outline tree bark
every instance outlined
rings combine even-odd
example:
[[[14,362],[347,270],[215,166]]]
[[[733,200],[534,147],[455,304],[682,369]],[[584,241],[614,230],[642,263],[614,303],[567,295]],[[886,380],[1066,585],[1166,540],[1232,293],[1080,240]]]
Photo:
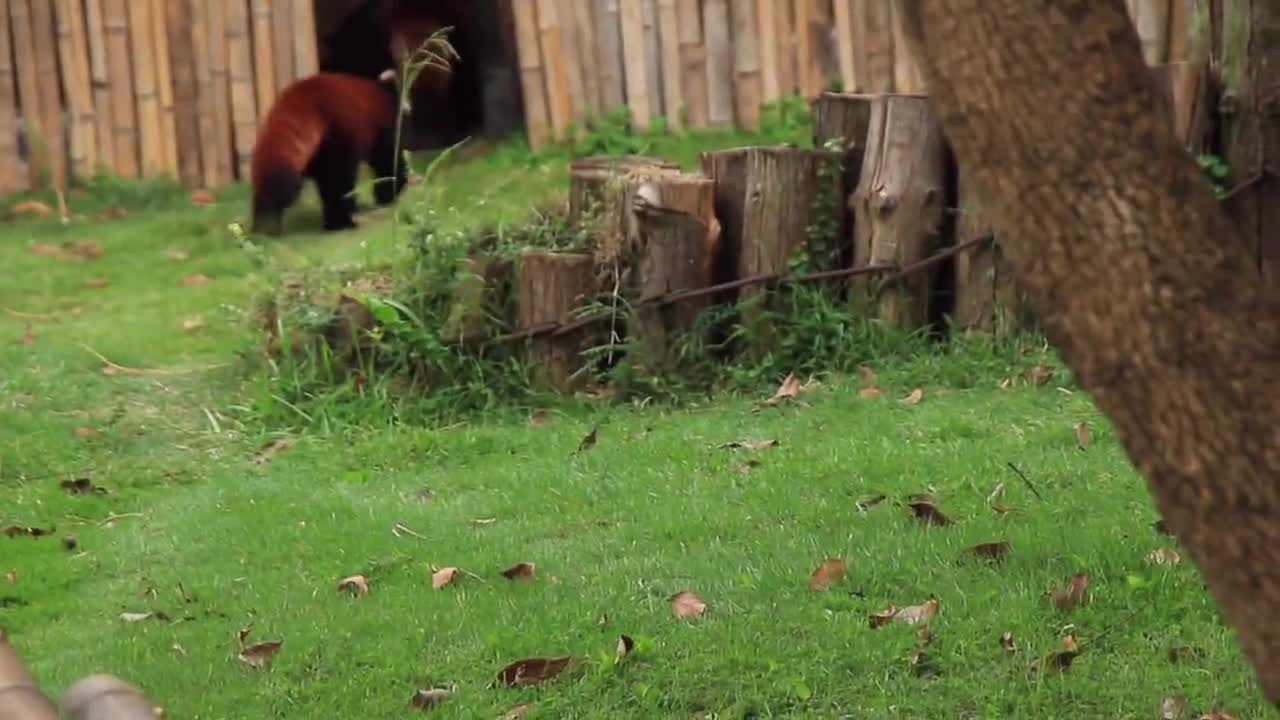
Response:
[[[1158,508],[1203,575],[1224,616],[1236,630],[1268,700],[1280,701],[1280,488],[1280,296],[1265,286],[1253,258],[1240,251],[1240,233],[1215,200],[1207,180],[1159,112],[1159,99],[1122,0],[913,0],[901,3],[907,42],[923,65],[932,100],[964,176],[972,181],[1048,336],[1086,390],[1112,422],[1127,453],[1147,479]]]

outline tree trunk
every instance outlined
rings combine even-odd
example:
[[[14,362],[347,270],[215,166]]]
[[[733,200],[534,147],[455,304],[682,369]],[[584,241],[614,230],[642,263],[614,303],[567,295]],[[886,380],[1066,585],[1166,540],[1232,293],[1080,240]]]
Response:
[[[1158,109],[1159,100],[1122,0],[915,0],[899,4],[911,50],[921,59],[932,100],[965,178],[973,182],[1039,319],[1074,374],[1113,423],[1125,450],[1147,479],[1158,508],[1203,575],[1226,619],[1235,627],[1270,702],[1280,701],[1280,486],[1280,298],[1266,287],[1253,258],[1240,251],[1240,233],[1216,201],[1199,167],[1182,147]]]
[[[1228,185],[1234,187],[1260,178],[1228,200],[1228,206],[1271,287],[1280,287],[1280,71],[1280,7],[1275,2],[1255,1],[1227,3],[1222,52],[1223,102],[1225,154],[1230,173]]]
[[[1026,329],[1031,324],[1023,294],[998,241],[979,245],[956,256],[954,269],[956,295],[953,322],[963,332],[988,332],[998,336],[1010,336]],[[959,215],[956,225],[956,246],[993,235],[993,229],[981,206],[979,194],[973,185],[960,176],[957,189]]]
[[[561,253],[532,250],[522,255],[517,275],[518,319],[520,329],[529,329],[552,323],[565,324],[575,319],[574,313],[593,299],[593,259],[590,255]],[[532,338],[530,350],[530,359],[539,384],[558,391],[569,391],[581,384],[581,378],[574,376],[582,366],[580,355],[590,334],[587,327],[562,334],[543,334]]]

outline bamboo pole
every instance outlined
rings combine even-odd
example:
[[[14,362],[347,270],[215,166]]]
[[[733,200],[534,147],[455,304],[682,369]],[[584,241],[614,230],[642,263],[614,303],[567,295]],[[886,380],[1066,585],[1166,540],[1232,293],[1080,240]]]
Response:
[[[765,104],[777,101],[782,95],[779,80],[779,62],[778,53],[779,47],[775,35],[779,33],[778,22],[778,0],[757,0],[756,4],[758,51],[760,56],[762,100]],[[785,13],[787,0],[782,0],[783,9]]]
[[[563,48],[560,24],[555,0],[536,0],[539,44],[541,54],[552,129],[556,139],[565,139],[572,119],[572,102],[568,88],[567,71]]]
[[[774,12],[777,27],[775,31],[769,34],[775,45],[779,91],[780,97],[788,97],[800,94],[797,57],[797,36],[794,12],[795,0],[776,0]]]
[[[272,0],[252,0],[251,10],[252,22],[252,29],[254,85],[256,93],[256,104],[259,117],[264,116],[271,106],[276,95],[273,36],[272,31]]]
[[[93,104],[95,109],[95,142],[98,158],[98,169],[118,173],[115,155],[115,144],[113,108],[110,86],[110,77],[106,46],[106,37],[100,0],[85,0],[85,31],[87,43],[89,70]]]
[[[253,50],[250,37],[250,18],[245,0],[225,0],[228,64],[228,76],[233,128],[234,153],[237,176],[242,179],[249,179],[252,150],[256,141],[258,113],[255,100],[253,65]]]
[[[569,102],[569,125],[579,122],[588,115],[588,102],[586,97],[584,73],[589,71],[580,54],[580,39],[577,29],[577,14],[573,5],[580,4],[577,0],[558,0],[555,11],[561,42],[561,50],[564,58],[565,88]]]
[[[228,184],[234,180],[234,146],[230,97],[229,64],[225,0],[206,0],[206,25],[209,41],[209,53],[210,83],[209,88],[211,100],[213,126],[215,181],[213,187]],[[305,43],[299,42],[294,50],[305,55],[305,50],[301,49]],[[300,66],[304,59],[295,54],[295,60]]]
[[[196,87],[197,121],[203,185],[210,188],[219,186],[221,182],[218,158],[218,133],[215,118],[215,86],[210,58],[212,54],[209,32],[209,4],[216,0],[193,0],[190,39],[192,44],[194,75]]]
[[[903,33],[901,13],[891,1],[891,18],[894,67],[893,72],[893,84],[894,92],[901,94],[921,93],[925,90],[923,76],[909,46],[906,42]]]
[[[134,102],[134,86],[129,45],[127,0],[103,0],[103,26],[105,34],[105,48],[109,75],[113,141],[115,157],[115,172],[122,177],[137,178],[141,172],[138,137],[137,108]]]
[[[575,31],[578,39],[577,61],[581,66],[584,102],[589,115],[602,116],[608,109],[603,96],[602,75],[600,69],[595,63],[600,54],[599,39],[596,30],[595,5],[581,0],[575,0],[569,3]]]
[[[39,79],[33,37],[30,0],[9,0],[9,8],[18,94],[20,100],[21,120],[27,138],[28,156],[28,185],[33,188],[43,186],[48,178],[42,158],[45,154],[43,118],[41,110],[41,95],[39,91]]]
[[[0,7],[0,192],[9,193],[28,189],[29,177],[20,167],[20,159],[17,139],[19,130],[18,99],[10,31],[9,7]]]
[[[1169,24],[1170,0],[1137,0],[1133,10],[1133,21],[1141,41],[1144,58],[1148,65],[1154,66],[1167,62],[1169,43]]]
[[[272,41],[274,56],[275,93],[278,94],[296,78],[294,70],[292,21],[293,15],[292,0],[272,0],[271,6],[272,16],[271,21]]]
[[[858,85],[855,58],[855,44],[853,34],[853,15],[854,11],[852,4],[858,0],[834,0],[834,10],[837,50],[840,78],[844,92],[858,92]]]
[[[157,93],[159,102],[163,165],[164,171],[169,177],[176,179],[180,178],[177,145],[175,100],[173,82],[173,69],[169,47],[168,24],[166,0],[150,0],[151,5],[152,37],[154,43]]]
[[[657,21],[656,0],[642,0],[644,44],[647,87],[651,110],[651,116],[656,118],[666,114],[662,84],[661,57],[661,48]]]
[[[69,134],[71,167],[72,176],[83,178],[91,177],[97,169],[97,163],[93,100],[81,3],[76,0],[58,0],[56,15],[59,56],[63,92],[68,106],[72,129]]]
[[[624,75],[619,0],[600,0],[596,17],[596,23],[598,43],[598,67],[600,72],[603,109],[607,112],[623,106],[626,102],[625,79]],[[693,2],[698,0],[687,0]]]
[[[51,182],[53,187],[60,190],[66,188],[68,176],[68,155],[66,137],[66,130],[61,97],[61,82],[58,69],[58,56],[54,9],[50,0],[38,0],[32,3],[32,29],[35,48],[40,98],[40,109]]]
[[[676,0],[658,0],[658,32],[661,42],[661,57],[662,85],[664,94],[663,103],[668,124],[671,130],[678,132],[684,128],[685,120],[685,109],[681,73],[681,53],[679,19],[676,7]]]
[[[292,5],[294,20],[292,31],[294,54],[294,67],[295,77],[299,78],[314,74],[319,70],[317,38],[313,3],[305,0],[293,0]]]
[[[730,35],[730,13],[726,0],[703,0],[703,25],[706,48],[706,60],[709,110],[708,115],[709,125],[728,126],[734,123],[733,88],[733,52]]]
[[[157,90],[155,63],[155,46],[150,15],[150,3],[145,0],[128,0],[130,41],[132,50],[134,88],[137,107],[137,119],[142,173],[144,177],[154,177],[164,172],[164,144],[162,138],[160,105]]]
[[[541,63],[536,6],[529,0],[512,4],[516,31],[516,46],[524,104],[526,131],[531,148],[537,151],[548,142],[551,131],[549,105],[545,89],[544,71]]]
[[[653,112],[646,58],[646,40],[644,32],[644,18],[643,7],[639,0],[623,0],[620,15],[626,95],[626,101],[631,114],[632,127],[643,132],[649,128],[653,116]]]
[[[858,84],[862,92],[883,93],[893,90],[894,48],[890,0],[861,0],[855,14],[854,32],[860,51],[855,61],[855,67],[861,75]]]
[[[813,89],[817,84],[812,58],[813,51],[811,31],[812,15],[812,5],[811,0],[794,0],[795,46],[797,91],[800,96],[809,97],[813,95]]]
[[[754,4],[750,2],[738,2],[731,5],[732,12],[734,56],[734,95],[737,121],[739,126],[745,129],[756,129],[759,125],[762,101],[760,59],[757,40],[758,26]]]
[[[169,1],[161,0],[166,8],[168,43],[168,62],[172,70],[175,148],[177,156],[177,173],[183,184],[189,187],[198,187],[202,182],[199,89],[197,85],[197,57],[203,62],[204,55],[197,54],[192,35],[195,15],[190,0]]]
[[[703,37],[701,8],[699,0],[677,0],[676,10],[679,31],[681,88],[689,126],[698,128],[707,126],[709,109],[708,90],[708,77],[706,63],[706,48]]]

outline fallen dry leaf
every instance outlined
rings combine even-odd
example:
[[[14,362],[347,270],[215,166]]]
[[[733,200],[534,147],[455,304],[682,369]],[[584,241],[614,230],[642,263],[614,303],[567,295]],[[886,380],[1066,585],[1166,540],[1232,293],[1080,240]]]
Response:
[[[1079,449],[1083,450],[1088,448],[1091,444],[1091,435],[1086,421],[1079,421],[1074,427],[1077,442]]]
[[[69,493],[75,495],[102,494],[107,494],[106,490],[95,485],[90,478],[84,477],[73,479],[60,482],[60,488]]]
[[[94,240],[84,240],[73,243],[70,249],[70,255],[81,259],[90,260],[101,258],[105,255],[105,250],[101,244]]]
[[[928,500],[915,500],[908,504],[917,519],[928,526],[943,527],[952,524],[952,520],[939,510],[933,502]]]
[[[1073,636],[1069,635],[1063,637],[1062,642],[1064,650],[1059,652],[1051,653],[1042,659],[1038,659],[1031,664],[1032,672],[1043,671],[1044,674],[1055,674],[1068,670],[1075,659],[1081,653]]]
[[[1179,694],[1165,698],[1161,703],[1159,715],[1159,720],[1183,720],[1186,716],[1188,709],[1188,704],[1186,698]]]
[[[1052,378],[1054,374],[1053,369],[1042,361],[1024,373],[1026,378],[1032,385],[1043,385],[1049,382]]]
[[[185,261],[189,259],[189,254],[187,251],[180,249],[172,249],[165,252],[166,257],[175,261]]]
[[[502,720],[522,720],[532,705],[525,703],[514,705],[505,713]]]
[[[743,475],[749,475],[761,466],[761,462],[754,459],[750,459],[737,465],[738,472]]]
[[[809,586],[810,590],[817,592],[826,591],[843,580],[847,570],[847,563],[841,559],[829,559],[816,568],[810,577]]]
[[[289,438],[277,438],[265,446],[254,456],[253,460],[254,464],[262,465],[270,461],[279,453],[289,448],[293,445],[293,440]]]
[[[77,537],[70,535],[63,537],[62,542],[64,549],[69,552],[78,549],[78,542]]]
[[[909,405],[916,405],[923,401],[924,397],[924,391],[920,388],[916,388],[906,397],[901,400],[902,403]]]
[[[191,193],[189,197],[192,204],[197,207],[207,207],[211,205],[215,202],[215,197],[213,193],[207,190],[196,190]]]
[[[1052,595],[1052,603],[1058,610],[1068,611],[1086,602],[1089,583],[1089,576],[1085,573],[1076,573],[1070,578],[1065,588],[1055,591]]]
[[[370,590],[367,578],[363,575],[354,575],[339,580],[337,584],[337,590],[342,591],[347,590],[352,591],[358,596],[367,595]]]
[[[85,426],[76,427],[75,434],[78,439],[87,440],[95,438],[100,434],[99,431],[94,428]]]
[[[30,249],[31,253],[38,256],[47,257],[56,257],[63,256],[66,252],[60,247],[55,245],[45,244],[35,244]]]
[[[1003,561],[1009,552],[1011,548],[1008,542],[1003,541],[978,544],[969,549],[970,553],[979,558],[996,562]]]
[[[117,206],[106,209],[99,212],[94,215],[94,219],[100,221],[106,221],[123,219],[129,216],[128,209]]]
[[[432,576],[432,585],[434,589],[438,590],[452,583],[459,573],[459,569],[455,567],[444,567],[434,572]]]
[[[707,608],[705,602],[694,593],[689,591],[683,591],[670,597],[671,608],[674,615],[679,618],[696,618],[704,614]]]
[[[185,332],[193,332],[201,329],[204,325],[204,319],[200,316],[192,316],[183,321],[182,328]]]
[[[883,396],[883,391],[875,387],[866,387],[861,389],[860,389],[858,394],[861,399],[876,399]]]
[[[435,688],[431,689],[421,689],[416,691],[409,704],[409,709],[420,710],[427,710],[434,709],[448,700],[453,696],[455,690],[448,688]]]
[[[543,410],[539,410],[531,414],[529,418],[530,425],[536,427],[541,427],[550,423],[552,418],[551,414]]]
[[[498,674],[497,678],[498,682],[508,687],[525,687],[542,683],[554,679],[565,671],[575,667],[581,663],[580,659],[570,656],[554,658],[532,658],[516,661],[503,668]]]
[[[990,506],[993,512],[1002,516],[1017,511],[1013,506],[997,503]]]
[[[1203,714],[1197,720],[1237,720],[1236,716],[1222,709],[1215,709],[1211,711]]]
[[[1179,554],[1171,548],[1161,548],[1154,551],[1147,556],[1147,560],[1152,563],[1158,565],[1175,565],[1180,563],[1181,558]]]
[[[876,494],[878,495],[868,496],[855,501],[855,507],[861,512],[866,512],[871,509],[880,504],[888,497],[883,494]]]
[[[776,406],[788,400],[792,400],[797,399],[800,395],[809,390],[815,385],[815,381],[811,380],[803,385],[793,373],[789,373],[775,392],[764,404],[767,406]]]
[[[1012,632],[1006,631],[1000,636],[1000,645],[1006,654],[1014,655],[1017,651],[1017,647]]]
[[[502,576],[510,580],[517,581],[532,581],[535,577],[535,564],[530,562],[520,562],[501,572]]]
[[[1187,660],[1197,658],[1201,655],[1200,651],[1195,648],[1185,645],[1174,645],[1169,648],[1167,652],[1167,656],[1170,663],[1175,664]]]
[[[719,446],[720,449],[738,449],[761,450],[780,446],[779,440],[772,439],[770,440],[736,441],[725,443]]]
[[[892,604],[882,610],[869,615],[869,624],[871,628],[879,628],[891,622],[897,622],[909,625],[913,625],[927,622],[937,615],[940,609],[940,603],[936,598],[932,598],[924,604],[899,608]]]
[[[193,273],[183,278],[181,284],[188,287],[201,286],[207,285],[210,281],[210,278],[201,273]]]
[[[17,575],[16,570],[10,570],[5,573],[3,577],[6,584],[12,586],[17,584]]]
[[[282,648],[283,640],[266,641],[247,646],[246,641],[254,625],[250,624],[237,631],[237,644],[239,648],[238,659],[254,668],[264,668]]]
[[[10,208],[7,214],[10,218],[23,217],[46,217],[52,214],[53,210],[46,204],[39,201],[30,200],[17,203]]]
[[[26,347],[31,347],[35,345],[37,340],[36,336],[33,334],[32,325],[27,322],[23,336],[20,338],[19,342]]]
[[[111,284],[109,279],[99,278],[85,280],[83,283],[83,287],[90,289],[100,289],[108,287]]]
[[[623,633],[619,638],[616,650],[616,658],[621,659],[631,654],[634,649],[634,640],[629,636]]]

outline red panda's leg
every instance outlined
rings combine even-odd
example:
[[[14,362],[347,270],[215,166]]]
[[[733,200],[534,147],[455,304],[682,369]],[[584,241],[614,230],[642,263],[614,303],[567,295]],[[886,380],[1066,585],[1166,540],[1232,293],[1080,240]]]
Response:
[[[286,209],[294,204],[300,195],[303,179],[298,173],[287,168],[265,172],[257,181],[253,196],[251,233],[279,236],[283,233],[283,214]]]
[[[324,229],[330,231],[342,230],[357,227],[353,217],[356,207],[354,191],[359,165],[359,159],[354,145],[334,139],[328,139],[319,149],[308,167],[308,174],[315,180],[322,204]]]
[[[375,177],[374,192],[375,199],[379,205],[388,205],[394,202],[407,183],[407,170],[403,161],[396,162],[398,149],[395,140],[395,129],[391,128],[380,131],[367,159]]]

